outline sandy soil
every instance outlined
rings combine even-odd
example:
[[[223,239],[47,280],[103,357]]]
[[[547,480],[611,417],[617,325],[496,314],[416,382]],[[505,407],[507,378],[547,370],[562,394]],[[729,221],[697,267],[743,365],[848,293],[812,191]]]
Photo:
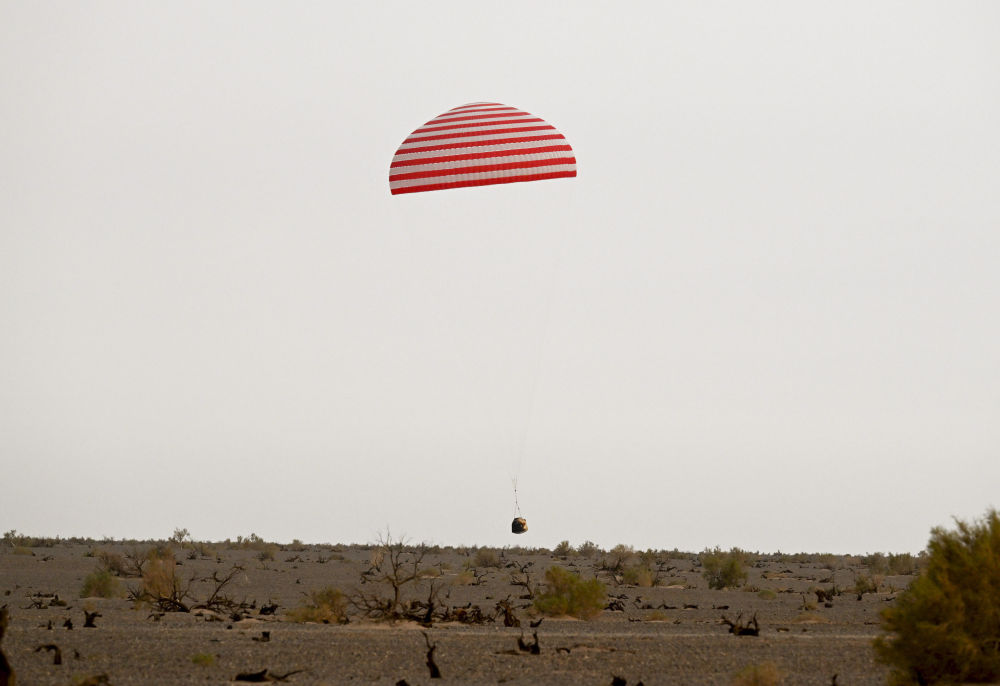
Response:
[[[406,683],[606,685],[617,675],[631,684],[732,684],[737,673],[751,665],[773,663],[784,676],[784,684],[831,684],[885,684],[887,669],[875,662],[870,640],[879,633],[879,613],[911,577],[885,577],[878,593],[837,595],[827,608],[810,589],[854,587],[855,575],[869,572],[853,558],[818,558],[813,562],[762,558],[752,563],[744,590],[709,590],[694,555],[673,555],[657,587],[619,585],[610,573],[600,571],[602,556],[558,558],[549,554],[504,554],[498,567],[475,567],[484,576],[480,584],[468,584],[475,552],[449,549],[427,555],[424,566],[434,569],[441,602],[454,608],[473,602],[492,615],[499,600],[510,597],[523,628],[505,627],[501,621],[477,625],[437,621],[428,629],[411,622],[377,622],[353,616],[347,625],[288,622],[287,611],[303,604],[305,592],[333,585],[349,593],[359,589],[386,594],[387,589],[359,581],[370,565],[371,551],[360,547],[312,546],[277,550],[272,560],[260,560],[260,551],[214,545],[207,556],[174,546],[183,578],[229,572],[235,564],[244,567],[225,590],[233,599],[254,605],[240,619],[203,612],[158,612],[124,598],[79,598],[84,578],[100,566],[94,549],[120,553],[150,546],[63,544],[0,554],[0,603],[8,606],[10,625],[2,646],[22,685],[72,684],[102,673],[114,685],[230,683],[239,673],[266,670],[278,675],[302,669],[287,679],[294,684],[387,684]],[[529,562],[532,584],[543,580],[546,567],[560,565],[606,581],[610,606],[592,621],[546,617],[537,629],[531,629],[531,600],[519,598],[526,589],[511,584],[511,575]],[[756,613],[760,636],[734,636],[720,617],[747,619]],[[442,680],[430,680],[424,632],[433,644]],[[404,598],[427,598],[428,579],[407,587]],[[531,643],[536,630],[540,649],[537,655],[517,649],[519,636]],[[200,582],[191,588],[194,598],[205,599],[213,585]],[[94,628],[84,628],[85,611],[99,612]],[[38,647],[57,644],[63,664],[53,664],[55,652]],[[139,587],[139,578],[122,578],[122,587]],[[260,615],[260,607],[277,603],[274,615]]]

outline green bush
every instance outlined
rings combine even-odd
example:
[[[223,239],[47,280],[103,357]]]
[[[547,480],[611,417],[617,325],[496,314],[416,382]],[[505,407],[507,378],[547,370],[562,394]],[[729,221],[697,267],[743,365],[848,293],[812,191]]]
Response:
[[[580,576],[561,567],[555,566],[550,568],[545,572],[546,589],[534,602],[536,610],[547,615],[568,615],[583,619],[590,619],[598,615],[606,605],[606,591],[604,585],[597,579],[584,580]]]
[[[703,569],[703,576],[708,582],[710,589],[720,589],[736,587],[746,582],[748,576],[745,567],[745,553],[735,548],[728,553],[722,552],[718,547],[712,550],[707,550],[701,554],[700,559]]]
[[[911,684],[997,682],[1000,678],[1000,515],[991,509],[981,521],[970,523],[956,521],[956,531],[934,528],[929,542],[926,568],[882,615],[882,628],[888,633],[874,640],[877,657],[892,668],[890,683],[898,685]]]
[[[88,575],[84,580],[80,593],[80,597],[85,598],[90,597],[113,598],[122,596],[122,592],[121,585],[117,578],[108,569],[98,569]]]

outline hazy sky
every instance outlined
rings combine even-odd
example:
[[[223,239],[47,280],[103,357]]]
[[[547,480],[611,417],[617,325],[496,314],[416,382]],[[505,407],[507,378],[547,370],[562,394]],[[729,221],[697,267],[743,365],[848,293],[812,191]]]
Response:
[[[993,2],[509,2],[503,5],[471,2],[3,2],[0,11],[0,527],[38,535],[165,537],[181,526],[201,540],[257,534],[268,539],[364,543],[385,529],[430,543],[552,546],[561,540],[696,550],[719,544],[766,551],[920,551],[931,529],[1000,505],[1000,4]],[[449,108],[484,99],[521,107],[556,126],[575,148],[578,178],[391,197],[386,175],[394,150],[413,129]],[[512,477],[518,475],[527,536],[511,536]]]

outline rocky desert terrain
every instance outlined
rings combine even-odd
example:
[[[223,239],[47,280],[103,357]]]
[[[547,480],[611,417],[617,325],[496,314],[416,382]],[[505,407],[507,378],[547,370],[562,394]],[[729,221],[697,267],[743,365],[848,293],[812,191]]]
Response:
[[[224,543],[55,541],[42,546],[6,546],[0,556],[0,605],[6,605],[9,623],[1,646],[21,685],[113,684],[117,685],[270,682],[301,684],[552,684],[556,685],[781,683],[850,686],[885,683],[887,670],[875,660],[870,641],[879,634],[879,614],[914,577],[887,567],[885,556],[781,555],[741,553],[743,577],[732,588],[710,589],[702,553],[584,549],[540,550],[367,545],[275,545],[254,538]],[[539,614],[533,602],[546,590],[546,570],[556,566],[604,584],[597,616],[587,619]],[[172,591],[144,594],[158,565],[171,574]],[[339,598],[338,612],[315,613],[317,593],[325,589]],[[89,577],[103,572],[105,598],[82,592]],[[400,580],[398,605],[390,579]],[[431,662],[441,675],[433,679]]]

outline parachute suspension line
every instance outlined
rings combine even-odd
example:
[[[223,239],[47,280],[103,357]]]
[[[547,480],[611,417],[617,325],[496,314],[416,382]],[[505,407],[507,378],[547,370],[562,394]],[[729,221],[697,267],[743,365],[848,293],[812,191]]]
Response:
[[[513,491],[514,499],[514,515],[517,519],[522,516],[518,501],[517,488],[517,477],[515,476],[512,480]]]
[[[552,306],[559,268],[565,248],[565,237],[568,227],[568,222],[555,220],[557,227],[555,234],[555,243],[549,266],[547,282],[544,289],[541,331],[535,342],[534,356],[529,384],[526,413],[517,439],[515,465],[513,478],[516,497],[516,484],[526,452],[528,433],[534,411],[543,355],[548,342]]]

